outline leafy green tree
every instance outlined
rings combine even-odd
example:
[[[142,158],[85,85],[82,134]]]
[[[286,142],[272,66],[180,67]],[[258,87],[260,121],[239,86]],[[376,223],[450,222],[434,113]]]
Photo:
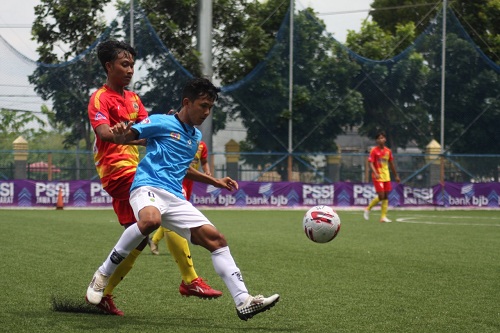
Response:
[[[31,112],[24,112],[16,110],[5,109],[1,108],[0,111],[0,149],[5,150],[12,150],[12,143],[17,137],[22,136],[25,140],[30,140],[35,137],[38,131],[46,125],[46,122],[42,120],[42,118]]]
[[[366,61],[359,60],[363,65],[363,69],[358,78],[358,90],[362,93],[365,112],[362,125],[359,132],[372,138],[380,128],[387,132],[389,147],[405,147],[411,142],[417,142],[422,148],[432,139],[427,125],[428,121],[427,111],[421,101],[424,87],[427,81],[428,69],[425,64],[423,56],[410,49],[406,54],[396,60],[391,59],[404,50],[415,38],[415,25],[411,22],[405,25],[398,25],[394,35],[381,29],[376,22],[364,22],[359,33],[352,31],[348,33],[346,43],[351,50],[366,58],[373,59]],[[382,60],[377,62],[373,60]]]
[[[452,1],[448,1],[449,7],[456,15],[465,29],[479,47],[492,59],[498,64],[500,64],[500,0],[456,0]],[[422,33],[435,18],[439,11],[442,11],[442,1],[433,2],[426,0],[374,0],[371,6],[375,10],[370,13],[375,21],[383,30],[394,33],[398,24],[405,24],[411,22],[415,23],[417,26],[416,30],[418,34]]]
[[[43,99],[52,101],[55,114],[50,118],[54,126],[63,126],[69,130],[64,133],[64,147],[68,148],[79,144],[83,140],[85,150],[91,150],[92,144],[92,132],[87,114],[87,104],[91,92],[101,85],[105,78],[104,74],[95,54],[84,54],[91,44],[96,42],[97,38],[105,31],[107,26],[103,14],[103,8],[111,0],[41,0],[40,4],[35,7],[35,21],[32,28],[33,39],[38,42],[39,65],[33,74],[29,77],[29,81],[35,85],[35,90]],[[93,162],[89,156],[84,163],[89,169]],[[109,30],[117,27],[115,23]]]
[[[474,47],[467,41],[454,34],[449,34],[447,40],[447,50],[445,98],[445,120],[444,125],[445,149],[451,152],[458,153],[500,154],[500,147],[496,144],[500,138],[498,131],[500,124],[500,74],[488,65]],[[441,53],[439,47],[441,40],[439,36],[434,36],[429,43],[429,53],[426,57],[431,67],[437,69],[430,72],[428,83],[423,100],[426,104],[431,116],[433,133],[437,137],[440,132],[440,124],[441,111],[440,107],[441,63]]]
[[[288,143],[289,121],[291,116],[293,129],[292,134],[293,150],[303,152],[338,151],[335,141],[336,136],[342,133],[344,128],[360,122],[363,110],[361,95],[351,87],[359,67],[349,59],[344,49],[330,36],[324,34],[324,26],[312,18],[313,12],[309,9],[296,13],[294,31],[293,114],[288,111],[289,87],[289,32],[287,27],[283,30],[263,68],[253,79],[246,82],[243,89],[236,90],[229,95],[238,106],[230,111],[234,116],[239,115],[247,131],[247,139],[242,145],[243,149],[249,151],[286,152]],[[260,156],[255,158],[247,157],[247,163],[263,165],[275,159],[271,156]],[[276,166],[285,180],[286,161]]]
[[[445,151],[455,153],[498,154],[500,151],[496,144],[499,138],[497,129],[500,125],[499,121],[500,71],[471,44],[456,21],[455,16],[450,13],[447,23],[446,66],[444,124],[441,123],[442,37],[441,22],[434,22],[435,26],[420,42],[419,51],[428,69],[424,82],[414,93],[417,97],[415,107],[425,111],[421,114],[427,114],[429,126],[422,122],[418,125],[419,131],[425,133],[430,132],[431,137],[439,138],[443,126]],[[500,7],[500,0],[470,1],[458,0],[449,3],[451,8],[464,28],[485,53],[499,63],[498,14]],[[431,19],[435,18],[438,11],[442,10],[440,3],[436,3],[434,8],[416,7],[387,10],[377,10],[372,13],[374,21],[385,33],[394,34],[401,25],[408,22],[414,22],[419,33],[428,28]],[[488,159],[478,163],[462,162],[462,167],[472,173],[489,174],[498,180],[498,163],[493,159]],[[375,0],[372,7],[381,9],[392,6],[399,6],[411,3],[389,0]],[[424,4],[425,1],[412,1],[413,4]],[[405,133],[398,133],[396,128],[398,138]]]
[[[42,63],[29,78],[31,83],[35,84],[37,93],[45,100],[51,99],[56,113],[55,120],[72,129],[67,135],[65,143],[72,146],[81,139],[85,140],[85,148],[90,150],[92,143],[90,139],[90,125],[87,119],[87,103],[91,90],[99,86],[98,79],[102,79],[103,75],[102,70],[95,57],[90,56],[74,62],[74,58],[80,55],[105,31],[106,25],[102,12],[104,7],[111,0],[41,0],[41,4],[35,7],[36,18],[32,28],[32,36],[38,43],[39,62]],[[56,65],[72,60],[70,66]],[[56,45],[65,50],[61,54],[55,49]]]
[[[197,38],[193,38],[198,30],[198,0],[181,0],[163,1],[140,0],[137,7],[134,30],[135,34],[135,46],[139,51],[141,60],[147,73],[146,78],[138,81],[136,87],[143,90],[142,99],[152,112],[164,112],[171,108],[177,108],[180,103],[180,93],[185,82],[192,75],[201,76],[200,55],[197,49]],[[213,1],[213,42],[214,80],[223,84],[233,83],[247,74],[263,59],[271,47],[287,8],[281,0],[271,0],[267,2],[239,0]],[[213,127],[214,133],[225,127],[228,113],[217,107],[213,114]],[[161,48],[151,37],[151,31],[142,18],[142,14],[146,15],[154,30],[162,42],[169,49]],[[127,17],[129,5],[121,2],[120,11],[122,16]],[[129,33],[129,21],[124,19],[124,32]]]

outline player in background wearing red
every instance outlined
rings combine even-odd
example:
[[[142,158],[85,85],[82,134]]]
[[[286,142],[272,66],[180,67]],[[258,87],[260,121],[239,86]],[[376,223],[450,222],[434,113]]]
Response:
[[[392,188],[389,167],[393,174],[396,182],[400,183],[400,179],[397,173],[393,160],[394,160],[391,149],[390,149],[385,146],[386,142],[386,133],[383,131],[379,131],[375,137],[377,144],[371,151],[368,159],[372,173],[372,179],[377,195],[364,210],[364,219],[368,221],[370,210],[381,201],[381,211],[380,222],[393,222],[387,218],[388,204],[388,196]]]
[[[121,122],[129,122],[138,123],[147,117],[148,113],[137,94],[124,88],[130,84],[134,71],[135,51],[130,45],[117,41],[109,40],[99,44],[97,49],[98,57],[107,75],[106,83],[91,96],[88,107],[89,120],[95,132],[96,136],[94,147],[94,160],[103,188],[112,198],[113,207],[120,224],[127,228],[137,222],[129,202],[130,188],[134,178],[139,160],[139,153],[136,145],[144,145],[144,141],[138,140],[130,142],[126,145],[115,144],[113,135],[110,128]],[[114,289],[132,268],[137,258],[147,244],[146,239],[124,259],[110,278],[109,283],[104,291],[104,296],[97,307],[109,314],[122,316],[123,312],[115,306],[112,294]],[[191,276],[198,277],[193,267],[192,260],[187,258],[186,253],[190,256],[188,244],[185,239],[175,234],[169,238],[169,247],[181,249],[172,253],[181,271],[191,270]],[[203,298],[221,297],[222,292],[213,289],[200,278],[192,281],[182,281],[180,286],[196,284],[192,289],[199,292],[191,294]]]

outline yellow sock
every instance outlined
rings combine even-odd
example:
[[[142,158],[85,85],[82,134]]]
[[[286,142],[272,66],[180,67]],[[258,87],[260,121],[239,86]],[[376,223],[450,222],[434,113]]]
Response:
[[[380,200],[378,196],[376,196],[370,203],[367,208],[369,210],[370,210],[380,202]]]
[[[129,254],[117,267],[114,273],[110,277],[109,282],[107,286],[104,291],[104,295],[108,295],[112,293],[115,287],[119,284],[132,268],[137,258],[142,252],[134,248]]]
[[[164,229],[165,231],[167,246],[171,254],[175,260],[177,264],[181,274],[183,281],[188,284],[198,277],[197,273],[194,269],[189,247],[186,239],[180,236],[176,233],[168,229]]]
[[[161,226],[156,230],[156,231],[152,238],[152,242],[156,244],[160,243],[159,242],[164,236],[165,229]]]
[[[387,200],[382,200],[381,207],[381,219],[386,217],[388,209],[388,200],[386,199]]]

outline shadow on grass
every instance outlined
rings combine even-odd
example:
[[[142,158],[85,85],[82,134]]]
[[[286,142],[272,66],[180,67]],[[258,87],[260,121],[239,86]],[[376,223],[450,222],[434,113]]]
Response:
[[[94,314],[109,315],[96,307],[88,304],[82,299],[78,300],[67,298],[60,296],[52,296],[51,300],[52,310],[56,312],[77,313]]]

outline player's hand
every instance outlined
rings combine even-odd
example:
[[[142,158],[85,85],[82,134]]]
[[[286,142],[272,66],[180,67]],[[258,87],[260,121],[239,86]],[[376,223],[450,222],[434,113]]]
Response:
[[[223,178],[217,179],[217,187],[224,188],[230,191],[235,190],[233,189],[238,189],[239,187],[237,182],[229,177],[225,177]]]
[[[126,124],[122,122],[120,122],[111,127],[110,130],[114,137],[114,142],[118,144],[124,144],[126,140],[126,135],[130,130],[133,124],[133,122],[128,122],[128,124]]]
[[[395,179],[397,183],[400,183],[400,177],[398,176],[396,176]]]

